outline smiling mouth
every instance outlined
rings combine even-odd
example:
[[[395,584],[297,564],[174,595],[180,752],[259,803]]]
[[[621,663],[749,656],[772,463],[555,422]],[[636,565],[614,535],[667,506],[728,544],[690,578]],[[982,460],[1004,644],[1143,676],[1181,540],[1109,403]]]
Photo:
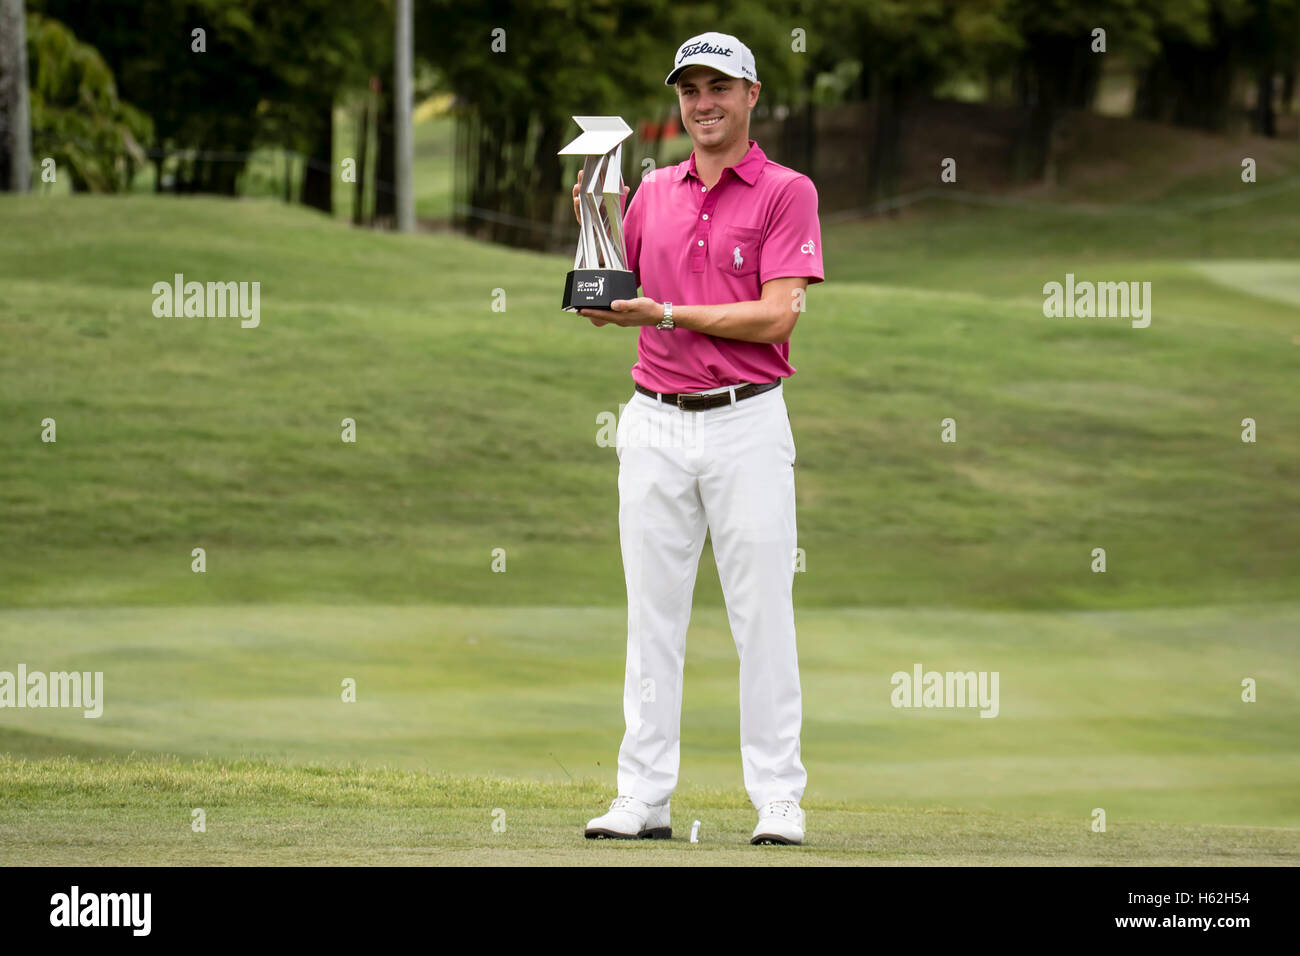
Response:
[[[697,124],[704,128],[712,127],[721,121],[722,117],[715,117],[707,120],[697,120]]]

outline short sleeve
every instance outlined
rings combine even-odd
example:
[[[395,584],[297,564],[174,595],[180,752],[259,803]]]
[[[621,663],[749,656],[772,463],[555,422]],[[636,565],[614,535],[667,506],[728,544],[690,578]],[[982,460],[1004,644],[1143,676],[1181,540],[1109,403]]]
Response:
[[[789,183],[778,198],[769,217],[761,248],[759,276],[761,282],[787,277],[807,277],[810,285],[824,280],[820,226],[818,212],[818,195],[812,180],[801,174]]]
[[[644,182],[632,196],[630,203],[625,197],[620,200],[624,208],[623,217],[624,241],[627,258],[627,266],[634,274],[638,290],[641,286],[641,279],[639,269],[639,259],[641,247],[641,193],[644,188]]]

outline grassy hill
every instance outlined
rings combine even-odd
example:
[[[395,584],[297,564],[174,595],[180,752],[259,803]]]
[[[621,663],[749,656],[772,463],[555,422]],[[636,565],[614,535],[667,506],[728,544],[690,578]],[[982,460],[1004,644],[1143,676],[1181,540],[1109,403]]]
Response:
[[[9,760],[0,754],[0,771],[8,785],[0,811],[0,865],[225,865],[545,865],[549,866],[932,865],[1031,866],[1294,865],[1300,854],[1300,831],[1266,827],[1198,826],[1110,818],[1105,833],[1092,832],[1086,821],[948,809],[921,811],[876,804],[805,800],[811,836],[803,847],[747,846],[753,812],[736,793],[686,786],[673,800],[673,841],[586,841],[579,836],[584,822],[608,797],[604,787],[366,769],[332,770],[254,762],[124,760],[110,764],[63,759],[38,763]],[[195,809],[204,810],[204,832],[192,830]],[[701,823],[698,843],[687,842],[695,820]]]
[[[1300,757],[1294,745],[1300,710],[1294,629],[1300,606],[1291,605],[1110,612],[1007,612],[838,609],[799,611],[800,669],[805,698],[803,752],[813,798],[930,809],[959,806],[1083,819],[1099,805],[1112,817],[1186,823],[1300,825]],[[2,659],[48,670],[102,670],[105,715],[91,720],[72,710],[6,710],[0,727],[0,751],[31,758],[125,754],[262,759],[284,764],[380,767],[550,781],[611,781],[622,725],[621,690],[627,614],[620,609],[272,605],[243,607],[12,611],[0,615]],[[696,603],[686,668],[682,758],[684,781],[743,794],[736,714],[736,657],[723,609]],[[999,672],[998,716],[982,719],[975,709],[894,708],[890,675],[918,663],[926,669]],[[1259,702],[1240,701],[1243,677],[1257,681]],[[341,702],[345,678],[356,680],[356,703]]]
[[[433,236],[374,235],[277,203],[138,197],[0,199],[1,414],[2,418],[0,603],[33,607],[292,601],[619,605],[624,599],[616,526],[616,457],[596,442],[598,417],[630,397],[635,331],[594,327],[556,309],[565,260]],[[791,347],[798,374],[786,386],[796,435],[800,539],[808,565],[795,584],[800,606],[1125,607],[1292,598],[1300,565],[1300,411],[1294,293],[1300,266],[1236,261],[1295,243],[1298,219],[1220,262],[1176,257],[1170,225],[1157,219],[1091,220],[1051,238],[1040,211],[997,210],[826,231],[828,282],[812,290]],[[1081,278],[1152,281],[1152,327],[1134,330],[1125,319],[1044,319],[1041,286],[1069,272]],[[152,286],[177,272],[189,279],[261,282],[261,326],[247,330],[231,319],[154,318]],[[699,595],[715,603],[721,593],[706,554]],[[1240,442],[1242,418],[1258,420],[1259,443]],[[957,419],[958,443],[939,442],[941,419]],[[190,572],[192,548],[207,549],[208,573]],[[1107,549],[1108,573],[1089,572],[1094,547]],[[57,419],[58,443],[39,441],[44,417]],[[357,420],[357,443],[340,442],[342,418]],[[491,573],[492,549],[505,548],[508,573]],[[506,312],[492,311],[495,289],[504,290]]]
[[[736,732],[735,657],[710,553],[702,561],[687,662],[682,785],[668,847],[586,845],[577,829],[613,795],[626,617],[617,532],[617,458],[597,441],[597,416],[628,400],[636,334],[557,311],[566,259],[488,247],[446,235],[374,235],[278,202],[54,196],[0,199],[0,666],[104,671],[106,713],[5,709],[0,721],[0,863],[752,862]],[[814,288],[793,340],[787,396],[796,438],[800,541],[808,560],[795,589],[804,693],[810,844],[784,860],[807,863],[1291,863],[1300,859],[1296,580],[1300,580],[1299,191],[1276,187],[1265,200],[1188,215],[1185,203],[1218,194],[1209,184],[1130,198],[1151,208],[1083,206],[926,201],[892,222],[827,223],[827,282]],[[927,669],[999,671],[1000,714],[891,708],[889,676],[918,662]],[[1146,330],[1119,319],[1044,319],[1041,286],[1068,273],[1098,281],[1151,281],[1154,315]],[[178,273],[189,280],[261,282],[261,325],[243,330],[236,319],[155,318],[152,285]],[[208,834],[190,832],[192,808],[208,809]],[[1258,443],[1240,442],[1242,418],[1258,421]],[[341,419],[356,419],[357,443],[340,442]],[[945,417],[957,419],[957,444],[939,441]],[[702,819],[704,844],[684,844],[692,819]],[[342,679],[357,680],[357,703],[340,702]],[[1095,547],[1107,549],[1107,573],[1089,571]],[[39,440],[44,418],[57,420],[57,444]],[[190,571],[194,547],[207,549],[207,573]],[[1245,677],[1258,681],[1258,703],[1240,701]],[[1107,834],[1088,829],[1096,807],[1107,811]],[[490,829],[495,808],[507,811],[507,833]]]

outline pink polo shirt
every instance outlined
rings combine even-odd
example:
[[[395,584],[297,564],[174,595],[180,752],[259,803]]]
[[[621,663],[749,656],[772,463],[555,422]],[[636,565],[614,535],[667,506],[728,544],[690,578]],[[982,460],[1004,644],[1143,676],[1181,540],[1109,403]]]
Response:
[[[628,261],[645,296],[677,306],[721,304],[760,299],[762,284],[778,277],[807,277],[810,285],[824,280],[817,191],[809,177],[770,160],[752,139],[749,150],[741,162],[726,168],[716,186],[707,190],[697,175],[694,153],[679,165],[656,169],[644,178],[625,212],[625,233]],[[790,376],[797,370],[788,361],[789,345],[740,341],[680,328],[665,330],[643,325],[638,342],[638,359],[631,370],[634,381],[657,392],[692,392],[747,382],[762,383]]]

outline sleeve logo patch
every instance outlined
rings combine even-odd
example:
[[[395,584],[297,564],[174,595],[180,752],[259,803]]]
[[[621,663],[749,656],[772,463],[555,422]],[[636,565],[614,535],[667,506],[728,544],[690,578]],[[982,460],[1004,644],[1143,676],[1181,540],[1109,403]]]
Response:
[[[814,254],[815,248],[814,241],[810,239],[800,247],[800,251],[804,254],[810,255]]]

